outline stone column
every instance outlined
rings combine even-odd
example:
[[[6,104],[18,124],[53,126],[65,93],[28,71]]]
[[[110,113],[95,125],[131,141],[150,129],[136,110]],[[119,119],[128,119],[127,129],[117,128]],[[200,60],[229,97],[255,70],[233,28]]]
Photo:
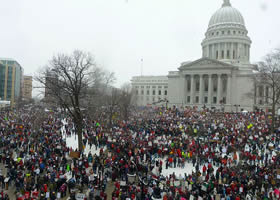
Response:
[[[268,90],[268,103],[269,105],[271,102],[271,98],[270,99],[269,97],[272,97],[269,95],[272,94],[271,88],[269,87],[267,88]]]
[[[227,91],[226,104],[231,104],[231,76],[229,73],[227,76]]]
[[[241,47],[239,43],[237,43],[236,55],[238,61],[239,59],[240,61],[241,56],[240,53],[240,49]]]
[[[212,103],[212,93],[213,89],[212,84],[212,74],[207,75],[209,76],[208,79],[208,102],[207,103],[211,105]]]
[[[215,44],[212,44],[212,57],[210,58],[215,59]]]
[[[250,61],[250,45],[248,45],[248,61]]]
[[[222,87],[221,80],[221,74],[218,74],[218,78],[217,76],[218,80],[217,87],[217,104],[220,104],[221,96],[221,91]]]
[[[222,59],[221,58],[221,43],[218,43],[218,60]]]
[[[230,43],[230,49],[231,47],[230,52],[230,59],[233,59],[233,55],[234,47],[233,43]]]
[[[265,104],[265,97],[266,93],[265,95],[266,89],[266,85],[263,85],[262,90],[263,90],[262,92],[263,96],[262,99],[264,106]]]
[[[199,104],[202,104],[203,102],[203,74],[200,74],[200,78],[199,93]]]
[[[256,85],[256,103],[258,106],[259,102],[259,85]]]
[[[192,73],[191,78],[191,85],[190,98],[190,104],[193,104],[194,94],[194,76]]]
[[[183,103],[184,105],[185,101],[186,92],[185,85],[186,87],[185,80],[185,75],[181,75],[180,77],[181,87],[180,86],[181,90],[180,92],[181,94],[181,98],[180,96],[181,100],[180,98],[180,103]]]

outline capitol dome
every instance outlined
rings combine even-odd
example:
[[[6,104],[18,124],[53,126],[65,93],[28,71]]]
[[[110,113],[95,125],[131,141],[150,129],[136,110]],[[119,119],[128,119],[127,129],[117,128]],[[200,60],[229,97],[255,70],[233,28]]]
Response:
[[[207,30],[205,34],[205,38],[202,43],[202,47],[203,55],[201,56],[234,64],[235,63],[249,63],[250,55],[250,51],[251,41],[247,34],[249,33],[246,28],[244,19],[241,13],[235,8],[231,6],[230,0],[223,0],[222,7],[217,10],[210,19]]]
[[[237,24],[245,26],[244,20],[242,15],[241,14],[237,9],[233,8],[229,2],[230,1],[225,1],[221,8],[215,12],[213,16],[211,18],[208,27],[211,27],[216,25],[227,24]]]

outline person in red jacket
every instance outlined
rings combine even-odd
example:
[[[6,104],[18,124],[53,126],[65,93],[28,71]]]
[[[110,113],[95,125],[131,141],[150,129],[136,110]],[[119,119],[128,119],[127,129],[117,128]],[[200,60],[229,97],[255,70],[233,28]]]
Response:
[[[206,172],[207,169],[205,165],[204,165],[202,170],[203,172],[203,176],[205,176]]]

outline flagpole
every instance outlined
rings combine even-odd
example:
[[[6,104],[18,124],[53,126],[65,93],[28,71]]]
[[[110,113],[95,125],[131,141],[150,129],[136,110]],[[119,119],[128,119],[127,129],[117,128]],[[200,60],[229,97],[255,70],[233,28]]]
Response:
[[[143,76],[143,58],[141,58],[141,76]]]

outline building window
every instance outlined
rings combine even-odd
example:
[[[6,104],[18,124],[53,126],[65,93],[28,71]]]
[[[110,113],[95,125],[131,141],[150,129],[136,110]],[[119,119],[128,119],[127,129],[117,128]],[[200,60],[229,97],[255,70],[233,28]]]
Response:
[[[227,59],[230,59],[230,52],[231,51],[227,50]]]
[[[140,94],[139,93],[138,90],[135,91],[136,95]]]
[[[219,32],[216,32],[216,35],[219,35]]]
[[[226,104],[226,97],[223,97],[222,102],[224,104]]]
[[[154,89],[152,94],[155,95],[155,91]]]
[[[147,95],[146,100],[149,101],[149,97]]]
[[[262,97],[263,97],[263,87],[261,85],[259,88],[259,96]]]
[[[158,95],[161,95],[161,90],[159,90],[158,93]]]
[[[235,51],[233,49],[233,59],[235,59]]]
[[[144,89],[144,86],[141,86],[141,89]]]
[[[144,95],[144,90],[141,90],[141,95]]]
[[[156,88],[156,86],[152,86],[152,88]]]
[[[164,95],[167,95],[167,90],[165,90]]]
[[[161,87],[163,86],[158,86],[159,89],[163,88]]]
[[[217,92],[217,84],[214,84],[213,89],[214,92]]]
[[[190,103],[190,96],[187,96],[187,103]]]
[[[187,91],[189,92],[191,89],[191,80],[189,78],[187,81]]]
[[[224,31],[222,31],[222,34],[224,34]]]
[[[218,59],[218,51],[216,51],[216,59]]]
[[[233,31],[233,34],[236,34],[236,31]]]
[[[148,89],[146,92],[147,96],[148,95],[150,94]]]
[[[230,31],[228,31],[229,36],[230,35]]]
[[[221,54],[222,59],[224,59],[224,51],[222,51]]]
[[[208,80],[206,80],[204,86],[204,91],[207,92],[208,92]]]
[[[227,89],[227,80],[228,79],[224,78],[222,80],[222,91],[225,93]]]
[[[204,97],[204,103],[208,103],[208,97],[206,97],[208,96]]]
[[[152,99],[153,103],[155,101],[155,97],[153,97]]]
[[[213,104],[216,104],[217,102],[217,97],[213,97]]]
[[[169,86],[164,86],[165,89],[169,88],[167,87]]]
[[[196,96],[195,101],[197,103],[199,103],[199,96]]]
[[[198,93],[200,85],[199,80],[198,79],[196,82],[196,90]]]
[[[151,88],[149,87],[151,86],[146,86],[147,89]]]

